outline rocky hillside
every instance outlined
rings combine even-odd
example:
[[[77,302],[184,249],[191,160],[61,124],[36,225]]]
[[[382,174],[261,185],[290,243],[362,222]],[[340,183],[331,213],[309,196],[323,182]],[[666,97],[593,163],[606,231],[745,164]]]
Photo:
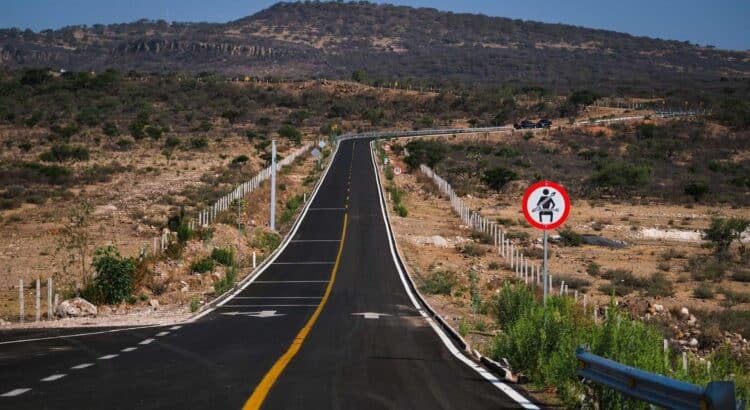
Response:
[[[750,77],[750,53],[718,50],[682,42],[660,40],[601,30],[467,14],[446,13],[431,9],[361,3],[279,3],[254,15],[224,24],[176,23],[143,20],[126,24],[75,26],[38,32],[9,29],[0,30],[0,66],[13,68],[31,66],[79,70],[113,68],[120,70],[218,71],[231,74],[248,74],[257,76],[350,78],[354,70],[364,69],[372,80],[391,81],[414,79],[464,83],[541,85],[562,91],[572,87],[588,86],[611,90],[616,87],[650,89],[654,87],[688,85]]]

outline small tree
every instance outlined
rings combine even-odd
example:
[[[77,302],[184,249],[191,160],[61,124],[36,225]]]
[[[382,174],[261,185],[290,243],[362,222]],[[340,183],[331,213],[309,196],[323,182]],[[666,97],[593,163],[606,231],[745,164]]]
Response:
[[[80,277],[84,286],[88,285],[90,280],[90,275],[88,267],[88,258],[90,249],[92,245],[92,236],[90,230],[92,207],[90,203],[84,200],[73,205],[69,211],[62,230],[62,240],[60,246],[68,251],[69,255],[69,265],[76,265],[80,267]]]
[[[481,178],[484,183],[491,188],[498,192],[509,182],[518,179],[518,174],[511,170],[507,169],[503,167],[496,167],[491,169],[484,172]]]
[[[684,189],[685,194],[691,196],[696,202],[703,198],[710,190],[709,186],[705,182],[699,181],[693,181],[686,185]]]
[[[89,297],[97,302],[103,302],[109,304],[116,304],[121,302],[131,295],[134,289],[134,280],[133,275],[137,266],[132,258],[122,258],[117,248],[111,244],[109,246],[97,249],[94,254],[92,263],[97,273],[93,283]]]
[[[725,219],[715,218],[708,229],[704,230],[704,239],[713,242],[716,254],[721,257],[726,256],[733,241],[737,240],[742,248],[744,248],[741,242],[741,235],[750,225],[750,220],[739,218],[733,218]]]
[[[288,139],[297,145],[301,143],[301,133],[297,128],[290,124],[284,124],[278,129],[278,134]]]

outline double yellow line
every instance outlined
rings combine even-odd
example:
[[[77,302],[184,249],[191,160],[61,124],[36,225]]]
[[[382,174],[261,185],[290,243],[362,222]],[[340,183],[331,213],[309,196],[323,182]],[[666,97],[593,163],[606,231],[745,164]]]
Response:
[[[345,239],[348,221],[348,214],[345,214],[340,243],[337,256],[334,264],[329,282],[321,301],[312,316],[305,325],[299,332],[286,352],[276,361],[272,367],[266,374],[244,405],[242,410],[254,410],[260,408],[272,387],[284,370],[300,349],[305,339],[321,313],[329,297],[335,280],[341,257]]]

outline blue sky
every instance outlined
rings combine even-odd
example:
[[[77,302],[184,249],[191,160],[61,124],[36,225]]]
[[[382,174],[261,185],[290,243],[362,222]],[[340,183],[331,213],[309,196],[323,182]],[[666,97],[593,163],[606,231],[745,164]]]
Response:
[[[489,15],[600,28],[665,39],[686,40],[703,45],[711,44],[720,48],[740,50],[750,50],[750,0],[630,0],[626,1],[594,0],[565,1],[557,0],[492,1],[464,0],[460,2],[443,0],[393,0],[388,3],[422,7],[430,7],[457,12],[481,13]],[[276,2],[265,0],[123,0],[114,2],[98,0],[2,0],[2,11],[0,15],[0,27],[31,28],[35,30],[78,24],[129,22],[140,18],[163,19],[170,21],[197,21],[224,22],[250,15]]]

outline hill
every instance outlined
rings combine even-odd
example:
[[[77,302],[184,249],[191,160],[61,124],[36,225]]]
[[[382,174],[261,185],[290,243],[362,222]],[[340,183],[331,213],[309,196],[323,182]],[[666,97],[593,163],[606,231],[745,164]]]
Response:
[[[608,91],[637,89],[651,92],[652,88],[690,86],[750,77],[750,53],[718,50],[683,42],[662,40],[559,24],[550,24],[471,14],[458,14],[430,9],[366,3],[278,3],[253,15],[224,24],[188,23],[142,20],[125,24],[75,26],[38,32],[15,29],[0,29],[0,67],[15,68],[29,66],[71,70],[101,70],[109,67],[119,70],[216,72],[264,77],[304,78],[350,78],[354,70],[365,70],[369,78],[383,82],[426,80],[442,83],[539,85],[559,91],[586,86]]]

